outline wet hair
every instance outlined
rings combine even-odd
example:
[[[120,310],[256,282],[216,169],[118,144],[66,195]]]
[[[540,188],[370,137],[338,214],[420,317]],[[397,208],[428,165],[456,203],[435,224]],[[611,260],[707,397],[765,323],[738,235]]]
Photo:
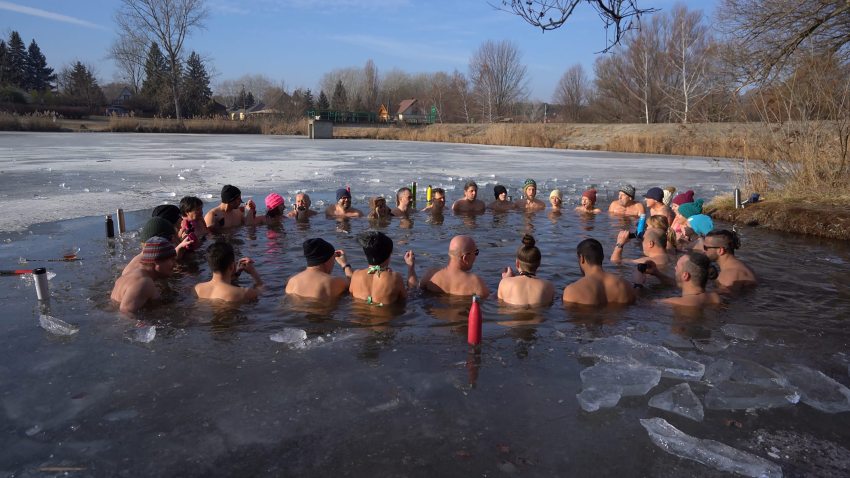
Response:
[[[587,263],[594,265],[602,265],[604,258],[604,254],[602,245],[597,239],[589,238],[580,242],[577,247],[576,250],[577,255],[584,258]]]
[[[536,240],[529,234],[525,234],[522,239],[522,246],[518,248],[516,255],[517,255],[517,260],[526,268],[528,272],[535,273],[541,262],[541,251],[535,246]]]
[[[369,265],[379,265],[383,263],[389,258],[392,253],[393,247],[393,241],[386,235],[378,231],[366,231],[357,236],[357,240],[363,249]]]
[[[667,244],[667,238],[666,231],[663,231],[656,228],[647,229],[644,235],[643,241],[652,241],[659,245],[663,248],[666,248]]]
[[[192,196],[187,196],[182,198],[179,204],[180,214],[185,217],[189,213],[196,210],[202,208],[204,204],[202,200],[196,197]]]
[[[412,196],[412,191],[410,188],[406,187],[402,187],[397,191],[396,198],[396,204],[400,206],[400,200],[401,194],[405,191],[409,192]]]
[[[229,267],[235,262],[235,253],[233,247],[228,243],[219,239],[207,248],[207,261],[212,272],[217,272],[221,273],[226,272]]]
[[[432,190],[432,198],[433,196],[433,195],[439,193],[445,198],[446,194],[445,195],[445,190],[442,188],[435,188],[433,189]]]
[[[723,239],[724,245],[723,247],[729,251],[729,253],[734,255],[734,251],[740,248],[740,239],[737,233],[733,231],[726,230],[720,230],[709,232],[705,237],[720,237]]]
[[[652,215],[647,221],[647,227],[650,227],[665,230],[669,229],[669,221],[666,215]]]
[[[716,279],[717,275],[717,270],[711,267],[711,263],[707,256],[701,253],[693,252],[686,255],[688,259],[684,266],[684,271],[689,273],[692,281],[693,281],[701,288],[705,288],[706,284],[709,279]]]
[[[478,188],[478,186],[476,182],[471,180],[464,184],[464,191],[466,191],[473,187],[477,190]]]

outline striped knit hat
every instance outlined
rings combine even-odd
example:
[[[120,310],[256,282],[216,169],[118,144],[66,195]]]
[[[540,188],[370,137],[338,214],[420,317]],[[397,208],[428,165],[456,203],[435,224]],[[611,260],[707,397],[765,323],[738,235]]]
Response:
[[[169,240],[156,236],[151,238],[143,244],[141,263],[146,264],[154,264],[158,262],[166,260],[177,255],[173,244]]]

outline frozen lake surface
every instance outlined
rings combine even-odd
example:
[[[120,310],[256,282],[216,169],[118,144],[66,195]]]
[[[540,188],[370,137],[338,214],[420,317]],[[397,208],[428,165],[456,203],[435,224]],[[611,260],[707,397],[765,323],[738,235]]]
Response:
[[[575,196],[591,184],[598,185],[603,197],[606,189],[615,195],[618,182],[631,182],[643,193],[652,184],[686,184],[711,197],[717,188],[728,190],[734,177],[732,162],[665,156],[415,142],[346,140],[316,141],[291,137],[246,135],[211,135],[16,133],[0,132],[0,196],[5,206],[0,215],[0,231],[19,231],[37,223],[113,213],[119,207],[129,211],[152,207],[162,203],[177,203],[182,196],[195,195],[213,203],[218,199],[222,184],[237,184],[245,195],[261,198],[274,190],[288,199],[298,190],[306,190],[322,199],[330,198],[339,186],[354,184],[355,198],[381,194],[393,195],[400,186],[417,180],[423,193],[427,184],[445,187],[450,199],[460,198],[464,181],[474,179],[482,189],[500,182],[513,188],[511,194],[517,198],[524,177],[536,177],[541,191],[557,188]],[[489,203],[491,195],[481,195]]]
[[[476,179],[487,202],[495,183],[507,184],[515,198],[525,177],[536,177],[542,197],[557,186],[573,204],[582,189],[597,184],[602,208],[621,182],[632,182],[641,192],[654,185],[694,188],[702,198],[731,189],[733,165],[707,159],[410,142],[324,141],[262,136],[0,133],[0,269],[46,265],[53,274],[50,304],[37,304],[31,276],[0,277],[3,339],[0,343],[0,474],[12,476],[279,476],[724,476],[724,470],[751,476],[845,476],[850,464],[850,327],[849,246],[845,243],[744,228],[739,257],[755,268],[761,287],[713,312],[675,311],[654,301],[676,291],[653,283],[634,307],[601,310],[565,308],[560,299],[564,286],[580,278],[574,246],[585,237],[599,238],[609,254],[618,230],[635,225],[606,214],[586,218],[571,211],[434,218],[417,213],[410,222],[378,226],[395,240],[394,267],[401,268],[400,252],[415,249],[419,273],[444,263],[448,241],[454,234],[472,234],[481,252],[474,268],[494,291],[503,267],[512,264],[522,233],[533,232],[544,255],[540,275],[554,282],[558,298],[552,308],[510,309],[491,299],[483,302],[484,323],[481,355],[468,354],[465,325],[470,302],[413,292],[405,307],[375,309],[343,297],[337,304],[305,305],[282,299],[285,279],[303,267],[302,240],[319,236],[346,250],[355,269],[366,262],[353,236],[371,226],[365,219],[340,223],[318,216],[307,225],[285,221],[281,228],[246,228],[222,234],[239,252],[254,258],[267,286],[258,302],[236,307],[197,302],[191,287],[210,275],[202,253],[184,263],[164,287],[164,303],[142,312],[138,322],[120,316],[108,296],[114,280],[139,247],[137,232],[153,206],[196,194],[214,206],[223,183],[235,184],[259,202],[273,190],[290,200],[297,190],[310,191],[316,206],[331,199],[335,189],[350,183],[357,207],[365,208],[365,196],[388,194],[416,179],[422,196],[428,184],[447,188],[450,201],[459,197],[464,180]],[[103,215],[125,208],[129,232],[109,242],[104,238]],[[19,258],[49,259],[77,247],[82,261],[18,264]],[[65,321],[76,333],[58,336],[43,329],[63,330],[41,314]],[[629,275],[632,269],[605,263],[607,270]],[[629,244],[624,255],[637,258],[637,245]]]

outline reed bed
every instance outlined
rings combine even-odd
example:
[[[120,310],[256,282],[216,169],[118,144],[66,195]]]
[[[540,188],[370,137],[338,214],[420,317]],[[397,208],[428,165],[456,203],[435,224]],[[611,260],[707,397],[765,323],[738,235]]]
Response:
[[[0,131],[62,131],[62,124],[54,119],[56,118],[51,114],[45,113],[34,113],[21,115],[7,112],[0,112]]]

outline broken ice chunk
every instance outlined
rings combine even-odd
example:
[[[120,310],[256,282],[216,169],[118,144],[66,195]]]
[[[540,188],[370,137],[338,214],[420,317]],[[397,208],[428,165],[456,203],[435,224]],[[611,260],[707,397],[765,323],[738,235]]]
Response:
[[[286,328],[270,336],[271,341],[287,344],[293,346],[304,346],[305,341],[307,338],[307,333],[303,330],[295,328]]]
[[[695,347],[701,352],[709,354],[720,352],[728,348],[731,344],[723,337],[716,337],[706,340],[694,340],[693,342]]]
[[[666,391],[652,397],[649,401],[649,406],[674,413],[699,422],[703,421],[704,415],[704,410],[702,404],[687,383],[682,383],[673,387]]]
[[[659,418],[640,419],[641,425],[646,429],[652,442],[666,452],[687,459],[692,460],[721,471],[736,473],[744,476],[772,478],[782,476],[782,468],[773,462],[713,440],[701,439],[688,435],[679,430],[663,419]]]
[[[790,383],[800,391],[802,402],[825,413],[837,413],[850,411],[850,389],[819,371],[797,364],[781,364],[773,368],[783,373]]]
[[[150,343],[155,339],[156,335],[156,326],[146,326],[139,328],[135,329],[132,334],[130,340],[140,343]]]
[[[650,367],[659,369],[664,377],[688,380],[698,380],[704,375],[705,365],[684,358],[675,352],[661,346],[647,344],[621,335],[599,339],[583,346],[579,350],[579,356],[597,358],[606,362],[617,362]]]
[[[594,412],[602,408],[608,408],[616,406],[622,396],[620,387],[614,386],[607,388],[585,388],[576,396],[582,409],[588,412]]]
[[[734,363],[725,359],[719,359],[707,366],[703,379],[706,382],[714,384],[730,380],[733,371]]]
[[[45,314],[41,314],[39,317],[39,325],[47,331],[55,335],[68,336],[75,334],[79,331],[79,327],[72,325],[61,320]]]
[[[721,330],[727,337],[745,341],[752,341],[756,339],[758,335],[758,330],[755,328],[747,326],[735,324],[727,324],[721,327]]]
[[[799,393],[794,389],[778,385],[764,385],[728,381],[719,383],[705,395],[705,407],[710,409],[727,410],[758,409],[765,409],[788,406],[798,403],[800,399]]]
[[[655,368],[618,363],[600,363],[582,370],[580,374],[584,388],[595,389],[610,389],[614,387],[619,387],[622,396],[643,396],[660,382],[661,372]]]

